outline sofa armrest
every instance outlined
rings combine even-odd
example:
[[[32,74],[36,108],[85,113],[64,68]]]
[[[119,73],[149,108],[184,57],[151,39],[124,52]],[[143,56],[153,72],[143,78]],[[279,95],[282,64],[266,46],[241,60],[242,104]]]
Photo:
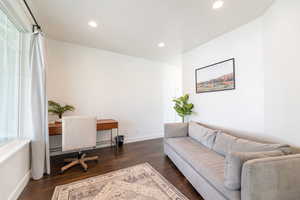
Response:
[[[242,173],[241,196],[241,200],[268,200],[266,199],[275,200],[293,200],[300,199],[300,154],[293,155],[259,159],[247,161],[243,166]]]
[[[188,135],[188,123],[166,123],[164,126],[164,137],[166,138],[179,137],[183,137]]]

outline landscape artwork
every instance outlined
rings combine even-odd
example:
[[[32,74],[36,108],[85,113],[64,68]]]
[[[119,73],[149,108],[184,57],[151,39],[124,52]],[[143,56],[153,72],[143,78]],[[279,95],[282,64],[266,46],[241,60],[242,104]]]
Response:
[[[234,58],[227,60],[207,66],[202,68],[196,69],[195,73],[196,77],[196,93],[214,92],[218,91],[231,90],[235,89],[235,62]]]

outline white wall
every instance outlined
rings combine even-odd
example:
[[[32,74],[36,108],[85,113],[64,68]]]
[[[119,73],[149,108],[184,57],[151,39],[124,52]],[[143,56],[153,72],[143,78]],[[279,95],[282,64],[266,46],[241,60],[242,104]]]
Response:
[[[300,119],[299,115],[300,111],[300,85],[299,81],[300,67],[300,20],[300,0],[290,0],[286,1],[282,0],[277,0],[273,6],[269,9],[264,17],[264,36],[263,34],[264,48],[265,86],[265,131],[267,135],[271,135],[277,139],[282,140],[300,147]]]
[[[233,31],[223,35],[203,45],[184,54],[182,61],[183,93],[191,93],[191,100],[195,105],[195,114],[192,119],[214,126],[242,134],[283,141],[300,146],[300,137],[296,130],[298,130],[298,114],[300,110],[299,102],[298,65],[297,59],[300,46],[299,36],[300,30],[298,21],[299,17],[300,2],[296,0],[283,1],[277,0],[263,16]],[[121,123],[121,133],[132,139],[139,138],[144,138],[161,135],[163,122],[176,120],[176,116],[171,107],[171,97],[180,95],[180,68],[139,58],[131,57],[56,41],[48,40],[48,90],[49,98],[63,102],[74,104],[78,110],[73,114],[94,114],[101,117],[109,117],[119,119]],[[233,57],[236,59],[236,90],[211,93],[195,94],[194,69]]]
[[[166,121],[174,121],[175,114],[170,103],[172,98],[178,93],[180,93],[181,83],[181,77],[180,68],[140,58],[127,56],[106,51],[53,40],[47,40],[47,61],[48,73],[47,77],[48,93],[48,98],[57,101],[74,105],[76,109],[74,113],[68,113],[74,115],[95,115],[102,118],[111,118],[119,120],[120,124],[120,133],[125,135],[127,139],[132,141],[162,136],[163,134],[163,123]]]
[[[244,134],[250,136],[258,136],[276,141],[286,142],[293,145],[300,146],[300,135],[297,130],[300,128],[299,118],[300,108],[300,96],[298,92],[300,88],[299,77],[300,70],[299,65],[300,39],[299,40],[300,30],[299,20],[300,18],[300,1],[296,0],[282,1],[284,0],[276,0],[273,4],[266,12],[265,14],[252,22],[241,27],[229,33],[223,35],[199,47],[188,52],[183,55],[183,92],[191,94],[192,100],[195,105],[196,114],[192,118],[195,120],[240,134]],[[195,85],[194,72],[195,68],[201,67],[233,57],[236,58],[236,90],[211,93],[195,94]]]
[[[234,31],[226,34],[184,54],[183,57],[183,92],[191,94],[191,100],[195,105],[195,113],[191,118],[194,120],[210,125],[216,126],[225,129],[233,130],[242,134],[254,133],[258,135],[262,135],[264,131],[264,91],[263,84],[264,80],[261,51],[261,35],[262,21],[259,19],[249,24],[245,25]],[[209,93],[195,94],[195,69],[209,65],[230,58],[235,58],[236,64],[236,90]]]

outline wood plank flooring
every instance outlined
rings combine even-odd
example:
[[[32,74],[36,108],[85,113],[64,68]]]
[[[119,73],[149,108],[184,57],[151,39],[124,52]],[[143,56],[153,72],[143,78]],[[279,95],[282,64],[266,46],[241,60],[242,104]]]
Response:
[[[19,200],[50,200],[52,196],[55,186],[69,183],[86,178],[103,174],[116,170],[136,165],[142,163],[147,162],[150,164],[172,184],[191,200],[203,200],[201,197],[176,167],[169,158],[164,155],[163,150],[163,139],[157,139],[140,142],[126,144],[116,152],[114,148],[105,148],[89,151],[88,156],[98,155],[100,159],[98,163],[92,161],[88,163],[89,168],[88,172],[84,172],[80,166],[75,166],[61,175],[59,173],[61,167],[65,164],[63,160],[66,158],[72,157],[72,154],[57,156],[51,158],[51,170],[52,174],[43,178],[43,179],[36,181],[31,180],[22,193],[19,198]]]

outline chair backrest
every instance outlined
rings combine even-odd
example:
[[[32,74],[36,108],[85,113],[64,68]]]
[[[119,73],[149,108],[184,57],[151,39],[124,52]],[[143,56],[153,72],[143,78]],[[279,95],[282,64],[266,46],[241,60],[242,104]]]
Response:
[[[97,129],[97,121],[96,117],[82,116],[73,116],[69,117],[64,117],[62,120],[62,151],[78,150],[82,150],[96,146]]]

